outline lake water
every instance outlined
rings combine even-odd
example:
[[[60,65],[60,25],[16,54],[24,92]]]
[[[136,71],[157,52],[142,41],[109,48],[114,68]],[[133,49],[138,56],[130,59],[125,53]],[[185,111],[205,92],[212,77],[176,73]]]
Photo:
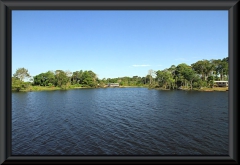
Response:
[[[108,88],[104,89],[81,89],[61,91],[22,92],[16,93],[12,93],[12,155],[228,155],[228,120],[228,92],[165,91],[155,90],[150,90],[146,88]]]

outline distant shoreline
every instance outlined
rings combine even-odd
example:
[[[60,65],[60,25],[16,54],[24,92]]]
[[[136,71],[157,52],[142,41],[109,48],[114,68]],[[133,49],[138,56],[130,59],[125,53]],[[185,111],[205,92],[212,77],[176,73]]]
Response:
[[[121,86],[118,88],[148,88],[145,86]]]
[[[98,88],[92,87],[75,87],[67,89],[62,89],[58,87],[48,87],[40,86],[36,86],[29,89],[25,90],[21,90],[18,92],[25,92],[42,91],[48,91],[65,90],[82,89],[89,89],[106,88],[149,88],[146,86],[128,86],[112,87],[96,87]],[[177,90],[192,91],[208,92],[219,91],[228,91],[228,87],[215,87],[213,88],[207,88],[197,89],[195,88],[191,90],[192,89],[175,89],[171,91]],[[150,88],[148,89],[162,90],[166,91],[170,91],[172,89],[158,88]],[[13,91],[12,89],[12,92],[16,92],[18,91]]]

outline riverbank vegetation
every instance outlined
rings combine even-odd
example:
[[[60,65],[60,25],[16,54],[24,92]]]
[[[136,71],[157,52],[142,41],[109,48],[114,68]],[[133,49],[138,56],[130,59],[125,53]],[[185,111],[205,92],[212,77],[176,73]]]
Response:
[[[54,71],[48,71],[44,73],[41,73],[35,76],[31,77],[27,69],[23,68],[17,69],[12,78],[12,91],[30,91],[53,90],[62,90],[78,88],[101,88],[106,87],[108,83],[119,83],[120,87],[145,87],[157,89],[168,90],[176,89],[189,90],[212,91],[217,90],[222,91],[226,91],[227,87],[225,88],[214,87],[214,81],[221,80],[228,80],[228,57],[216,60],[201,60],[189,65],[182,63],[177,66],[173,65],[169,68],[162,70],[152,71],[154,70],[149,70],[147,75],[144,77],[137,76],[129,77],[107,78],[99,79],[96,73],[90,70],[86,71],[81,70],[73,72],[69,71],[58,70]],[[25,80],[31,78],[27,81]]]

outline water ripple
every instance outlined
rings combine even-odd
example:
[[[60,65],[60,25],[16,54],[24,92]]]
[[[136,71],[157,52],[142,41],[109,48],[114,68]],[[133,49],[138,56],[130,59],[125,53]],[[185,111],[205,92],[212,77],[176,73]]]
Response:
[[[228,95],[224,92],[201,92],[167,91],[149,90],[145,88],[111,88],[107,89],[87,89],[63,91],[19,93],[12,93],[12,154],[15,155],[228,155]]]

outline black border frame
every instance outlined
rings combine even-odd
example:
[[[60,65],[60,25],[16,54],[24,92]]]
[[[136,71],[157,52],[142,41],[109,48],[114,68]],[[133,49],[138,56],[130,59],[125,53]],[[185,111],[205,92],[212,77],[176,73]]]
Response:
[[[238,79],[237,70],[238,52],[238,43],[239,39],[238,34],[239,24],[239,0],[0,0],[0,164],[41,164],[45,163],[50,164],[60,164],[99,163],[110,164],[114,163],[118,164],[123,163],[131,163],[141,164],[145,163],[150,164],[154,163],[181,164],[238,164],[239,161],[238,156],[238,123],[237,119],[238,115],[237,97]],[[229,38],[228,42],[229,50],[229,69],[230,71],[229,82],[229,156],[140,156],[68,156],[11,156],[11,75],[12,71],[11,64],[11,16],[12,10],[228,10],[228,18]]]

